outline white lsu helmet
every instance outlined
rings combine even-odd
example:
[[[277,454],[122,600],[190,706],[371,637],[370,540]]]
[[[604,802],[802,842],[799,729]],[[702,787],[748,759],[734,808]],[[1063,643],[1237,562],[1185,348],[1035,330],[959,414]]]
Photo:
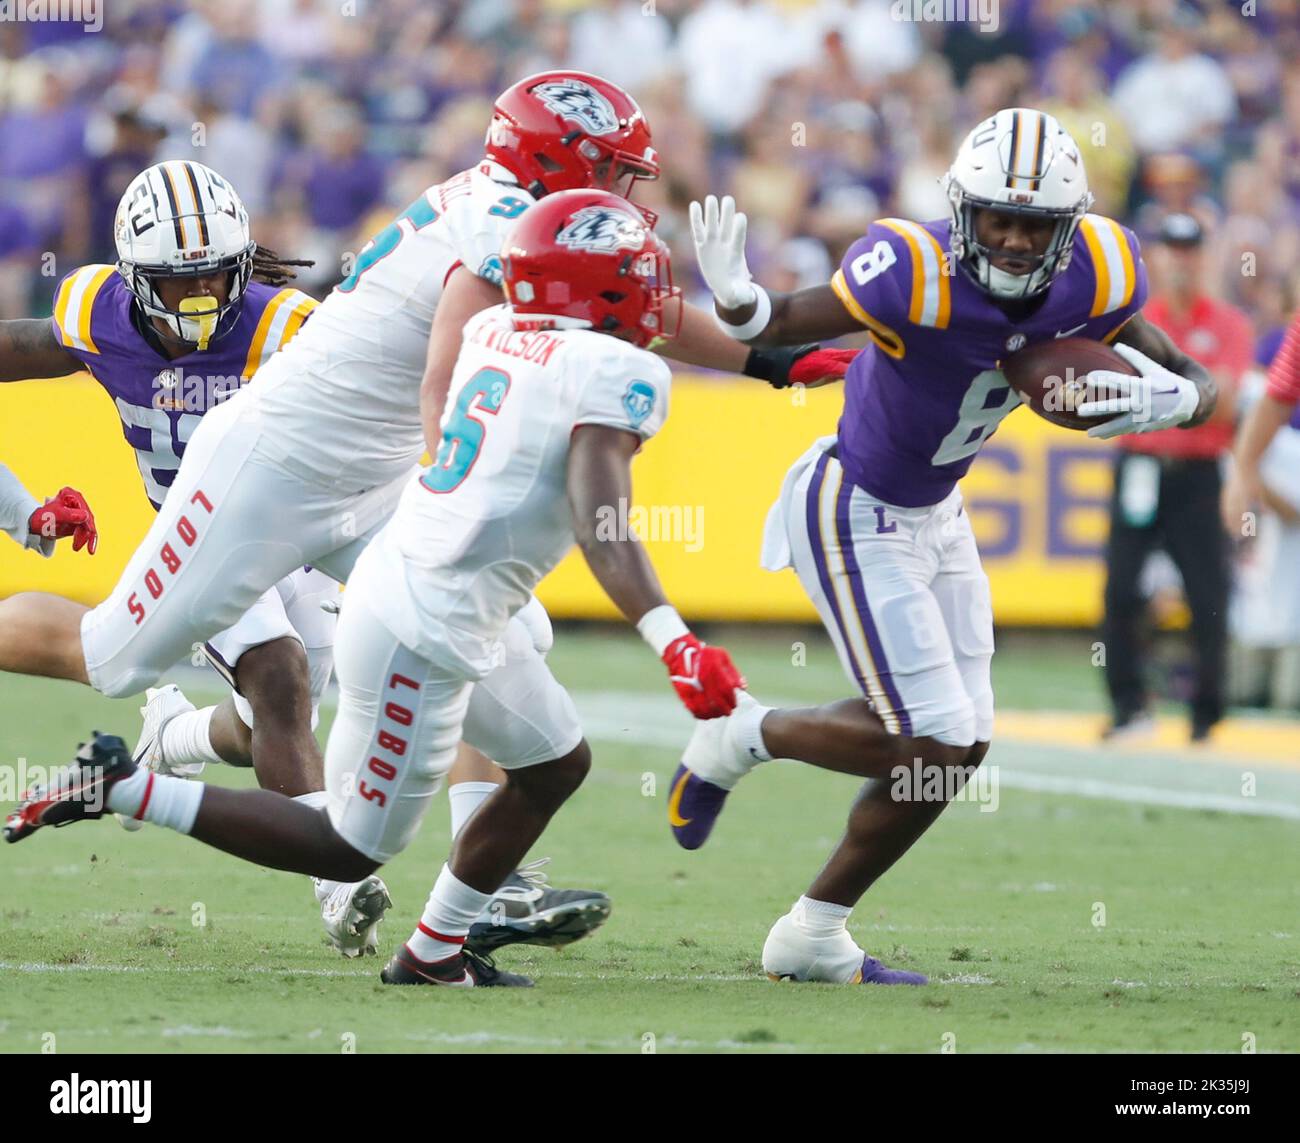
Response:
[[[1069,265],[1075,232],[1093,202],[1079,148],[1055,117],[1030,108],[1002,109],[972,130],[965,138],[944,181],[953,216],[951,247],[959,264],[983,290],[998,298],[1023,299],[1039,294]],[[979,207],[1055,220],[1056,225],[1048,248],[1026,275],[1016,275],[992,266],[989,249],[976,240],[973,212]]]
[[[163,319],[178,340],[203,347],[229,330],[237,319],[250,276],[256,244],[251,239],[247,211],[231,185],[205,165],[190,161],[168,161],[151,166],[134,178],[119,203],[114,230],[119,272],[146,315]],[[227,302],[202,311],[201,321],[193,307],[183,311],[166,309],[153,285],[156,278],[208,276],[225,271],[231,274]]]

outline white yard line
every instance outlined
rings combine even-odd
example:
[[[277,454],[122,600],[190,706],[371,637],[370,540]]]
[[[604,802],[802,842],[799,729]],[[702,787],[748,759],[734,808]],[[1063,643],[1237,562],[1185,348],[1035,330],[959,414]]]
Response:
[[[1004,786],[1037,792],[1069,795],[1147,805],[1196,810],[1210,810],[1241,815],[1270,817],[1300,821],[1300,806],[1272,800],[1101,781],[1083,778],[1064,778],[1056,775],[1011,771],[999,768],[999,782]]]
[[[998,781],[1009,788],[1133,804],[1218,812],[1300,821],[1300,803],[1294,802],[1124,781],[1068,776],[1059,773],[1059,760],[1044,754],[1047,764],[1042,771],[998,765]],[[617,744],[680,750],[690,735],[690,721],[666,698],[627,692],[574,692],[586,734],[593,740]],[[1144,779],[1165,775],[1173,764],[1160,758],[1145,766],[1142,759],[1126,758],[1123,764]],[[1225,760],[1223,769],[1238,776],[1243,766]],[[1081,755],[1084,751],[1066,746]]]

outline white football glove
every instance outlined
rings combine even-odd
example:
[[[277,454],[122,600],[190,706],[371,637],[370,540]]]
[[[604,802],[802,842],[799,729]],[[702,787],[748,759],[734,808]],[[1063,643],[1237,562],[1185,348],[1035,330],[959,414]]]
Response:
[[[1097,396],[1079,404],[1075,411],[1084,417],[1101,416],[1114,418],[1087,430],[1090,437],[1108,439],[1125,434],[1139,434],[1180,425],[1191,418],[1199,404],[1200,394],[1194,382],[1163,367],[1132,346],[1118,343],[1112,347],[1140,372],[1138,377],[1110,370],[1092,371],[1085,379]]]
[[[716,196],[708,195],[702,205],[692,200],[689,210],[692,236],[701,273],[722,309],[736,309],[755,303],[757,295],[745,257],[747,219],[745,214],[736,212],[734,198],[725,195],[720,203]]]

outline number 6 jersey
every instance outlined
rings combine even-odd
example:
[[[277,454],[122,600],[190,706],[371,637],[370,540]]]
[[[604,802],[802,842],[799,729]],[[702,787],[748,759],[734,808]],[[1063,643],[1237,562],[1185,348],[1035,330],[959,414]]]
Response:
[[[870,333],[872,343],[852,362],[845,379],[845,405],[839,428],[839,458],[848,479],[881,501],[907,508],[938,504],[967,471],[980,447],[1020,400],[998,369],[1003,359],[1024,346],[1058,337],[1077,336],[1108,341],[1145,303],[1148,282],[1135,234],[1113,220],[1089,213],[1075,234],[1070,262],[1040,297],[1004,310],[956,266],[950,251],[950,220],[922,224],[900,219],[881,219],[850,247],[831,283],[842,303]]]
[[[516,331],[509,307],[502,305],[476,314],[466,325],[442,423],[441,443],[433,464],[407,487],[395,515],[363,555],[371,606],[404,644],[432,661],[464,667],[479,675],[493,666],[493,648],[511,615],[526,603],[538,582],[558,564],[575,542],[567,496],[567,467],[571,434],[580,425],[605,425],[648,439],[660,429],[669,410],[670,370],[656,355],[608,335],[587,330]],[[629,506],[610,505],[608,538],[614,541]]]

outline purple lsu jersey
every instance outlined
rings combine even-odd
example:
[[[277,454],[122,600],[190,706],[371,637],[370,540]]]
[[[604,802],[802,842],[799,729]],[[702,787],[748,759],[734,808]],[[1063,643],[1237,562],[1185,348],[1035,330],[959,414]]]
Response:
[[[922,224],[895,218],[879,220],[849,248],[831,283],[842,303],[869,332],[872,343],[853,360],[845,379],[845,405],[838,431],[838,455],[847,478],[879,500],[907,508],[940,503],[967,471],[979,449],[1021,400],[999,370],[1000,361],[1023,346],[1070,335],[1108,342],[1147,299],[1147,278],[1136,235],[1111,219],[1089,213],[1076,231],[1069,263],[1038,302],[1021,307],[1024,316],[1015,321],[958,267],[950,250],[950,220]]]
[[[88,264],[65,277],[58,288],[52,320],[56,340],[88,370],[114,400],[126,441],[134,451],[148,498],[157,510],[174,480],[190,436],[204,413],[247,382],[268,358],[291,339],[318,302],[298,290],[249,282],[235,326],[205,349],[168,360],[141,335],[132,318],[134,298],[114,266]]]

